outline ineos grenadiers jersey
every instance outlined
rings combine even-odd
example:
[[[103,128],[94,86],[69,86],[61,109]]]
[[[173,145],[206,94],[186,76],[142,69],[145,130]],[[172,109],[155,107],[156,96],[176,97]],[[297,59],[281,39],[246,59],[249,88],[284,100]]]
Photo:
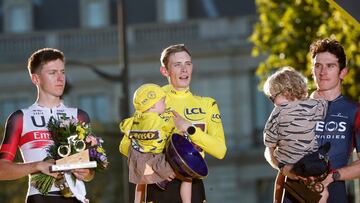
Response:
[[[11,114],[6,122],[4,138],[0,148],[0,159],[5,159],[11,161],[15,158],[17,148],[19,147],[24,163],[42,161],[47,156],[46,147],[54,143],[51,139],[51,135],[47,128],[47,124],[51,117],[55,117],[57,119],[64,116],[77,119],[84,122],[89,123],[88,115],[82,110],[75,108],[69,108],[61,103],[58,107],[52,108],[43,107],[36,103],[27,108],[19,110]],[[30,185],[28,195],[39,194],[39,191]],[[58,191],[59,189],[53,186],[50,191]]]
[[[351,154],[355,146],[357,152],[360,153],[360,117],[359,104],[353,102],[341,95],[334,100],[329,102],[328,111],[325,120],[322,122],[318,122],[315,128],[316,137],[319,145],[320,146],[327,142],[331,142],[331,147],[328,153],[330,160],[331,168],[335,169],[343,167],[347,165]],[[328,202],[344,202],[346,198],[346,190],[344,181],[340,181],[335,184],[330,184],[329,189],[329,197]]]
[[[331,147],[329,153],[328,152],[332,169],[336,169],[347,165],[350,156],[354,148],[354,146],[359,153],[360,151],[360,133],[359,129],[360,119],[359,105],[353,102],[341,95],[333,101],[329,101],[328,110],[324,121],[319,122],[316,124],[315,131],[316,136],[319,146],[320,146],[327,142],[331,142]]]

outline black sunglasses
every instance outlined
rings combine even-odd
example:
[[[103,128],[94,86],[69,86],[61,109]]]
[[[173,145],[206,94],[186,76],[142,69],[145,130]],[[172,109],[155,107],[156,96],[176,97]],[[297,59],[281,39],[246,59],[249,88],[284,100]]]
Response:
[[[274,95],[267,97],[272,101],[270,102],[275,103],[275,101],[276,97],[282,93],[282,91],[279,92]]]

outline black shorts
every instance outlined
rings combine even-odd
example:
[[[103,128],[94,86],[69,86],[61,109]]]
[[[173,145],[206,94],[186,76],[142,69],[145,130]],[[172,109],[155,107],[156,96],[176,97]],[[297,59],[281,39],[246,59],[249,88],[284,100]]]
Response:
[[[151,184],[147,185],[146,202],[161,203],[181,203],[180,190],[181,181],[177,179],[175,179],[169,183],[166,190],[162,190],[155,185],[157,184]],[[206,201],[205,191],[203,181],[198,179],[193,179],[192,184],[192,203],[205,203]]]
[[[67,198],[60,195],[60,194],[56,194],[59,193],[60,192],[50,192],[50,194],[48,195],[37,194],[35,195],[31,195],[26,198],[26,203],[82,203],[74,197]],[[57,193],[55,194],[53,193]]]

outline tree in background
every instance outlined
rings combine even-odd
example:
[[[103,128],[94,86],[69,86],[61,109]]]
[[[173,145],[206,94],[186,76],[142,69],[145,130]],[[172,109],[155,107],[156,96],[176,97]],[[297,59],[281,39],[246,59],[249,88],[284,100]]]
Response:
[[[347,67],[349,67],[349,73],[344,82],[343,89],[344,94],[351,97],[357,101],[360,101],[360,24],[352,21],[325,0],[316,1],[310,0],[256,0],[257,10],[259,16],[259,20],[255,25],[254,31],[250,38],[254,46],[252,52],[253,56],[265,55],[267,58],[259,64],[256,73],[260,78],[262,84],[269,73],[276,69],[287,65],[291,66],[300,71],[310,78],[311,74],[311,57],[308,53],[310,44],[314,41],[321,38],[334,38],[340,42],[344,47],[347,55]],[[314,88],[313,82],[311,81],[312,88]]]

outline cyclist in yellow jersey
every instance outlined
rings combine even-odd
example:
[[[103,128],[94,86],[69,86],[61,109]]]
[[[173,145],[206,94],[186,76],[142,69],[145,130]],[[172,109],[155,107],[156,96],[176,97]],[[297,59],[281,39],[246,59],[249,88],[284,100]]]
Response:
[[[176,45],[172,45],[163,50],[160,60],[161,64],[160,71],[162,75],[168,78],[169,85],[163,87],[166,93],[166,107],[172,109],[174,114],[174,122],[176,127],[180,132],[188,134],[191,141],[198,146],[203,155],[207,153],[216,158],[220,159],[224,158],[226,151],[226,147],[224,133],[219,110],[215,100],[211,98],[196,96],[191,93],[189,88],[193,69],[191,55],[187,48],[181,43]],[[147,187],[146,202],[159,203],[181,203],[180,190],[181,180],[175,179],[167,185],[167,189],[164,191],[160,189],[154,184],[149,184]],[[206,202],[205,190],[202,179],[193,179],[192,185],[191,200],[192,203],[202,203]],[[127,155],[130,144],[129,140],[123,139],[119,147],[121,153]]]
[[[163,65],[160,69],[161,73],[168,78],[170,84],[163,87],[163,88],[166,93],[166,107],[175,111],[175,115],[180,115],[175,118],[175,123],[180,131],[187,132],[188,128],[192,129],[191,127],[196,126],[195,131],[190,137],[190,140],[197,145],[203,150],[216,158],[221,159],[225,156],[226,149],[224,133],[219,110],[216,101],[212,98],[193,95],[190,91],[189,86],[191,78],[192,68],[191,56],[185,46],[180,44],[171,46],[164,50],[163,54],[168,50],[167,60],[161,63],[165,64],[170,59],[178,57],[175,55],[180,53],[185,56],[180,56],[180,60],[182,60],[185,65],[181,65],[181,62],[175,61],[173,65],[170,65],[170,71]],[[130,142],[127,140],[123,140],[119,147],[121,153],[127,155]],[[191,66],[190,70],[185,70],[188,68],[178,68],[178,66]]]
[[[164,49],[160,57],[161,64],[160,73],[167,78],[170,84],[162,88],[166,91],[166,107],[174,110],[174,122],[177,129],[181,132],[185,132],[189,135],[189,139],[203,150],[203,154],[207,153],[216,158],[220,159],[224,158],[226,151],[226,147],[224,133],[219,110],[215,100],[211,98],[196,96],[191,93],[189,88],[192,74],[193,67],[190,53],[186,47],[182,44],[172,45]],[[148,185],[146,202],[161,203],[181,203],[179,191],[181,180],[175,179],[168,184],[167,190],[163,191],[158,189],[155,185]],[[191,197],[193,203],[202,203],[206,202],[205,191],[202,180],[198,179],[193,179]]]
[[[129,174],[129,182],[136,184],[134,203],[142,203],[145,192],[145,185],[156,183],[163,187],[165,186],[161,182],[170,180],[174,178],[175,174],[169,163],[165,159],[164,149],[169,136],[175,131],[175,128],[172,117],[165,114],[165,93],[160,86],[153,84],[144,84],[137,89],[134,94],[133,104],[136,111],[133,117],[128,118],[121,122],[120,127],[121,130],[125,135],[122,140],[120,146],[125,144],[127,146],[131,145],[131,147],[120,152],[128,156]],[[181,194],[182,203],[191,203],[191,180],[185,180],[181,186],[180,192]]]

